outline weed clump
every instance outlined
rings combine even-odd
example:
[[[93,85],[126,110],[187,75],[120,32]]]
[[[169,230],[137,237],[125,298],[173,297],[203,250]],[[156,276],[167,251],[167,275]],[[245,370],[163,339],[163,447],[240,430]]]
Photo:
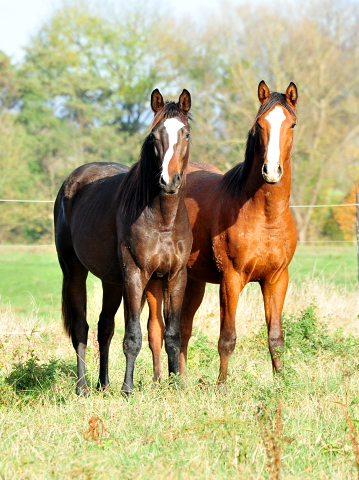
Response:
[[[188,366],[193,367],[208,368],[213,361],[215,361],[218,355],[217,349],[215,343],[210,340],[203,332],[199,330],[194,330],[193,337],[189,345],[188,362]]]
[[[315,357],[321,352],[331,352],[337,355],[346,356],[359,353],[359,341],[353,335],[344,336],[342,329],[337,329],[333,332],[330,332],[327,324],[319,319],[317,313],[317,306],[312,303],[308,307],[297,314],[283,315],[283,331],[285,352],[298,353],[307,357]],[[267,328],[264,324],[257,336],[259,343],[264,344],[263,339],[267,340]]]
[[[5,379],[5,384],[9,385],[18,394],[26,394],[36,398],[41,394],[46,392],[53,388],[60,377],[64,374],[68,375],[72,369],[69,365],[62,361],[57,359],[50,359],[48,363],[41,364],[39,359],[32,351],[29,359],[24,362],[15,363],[11,372]]]

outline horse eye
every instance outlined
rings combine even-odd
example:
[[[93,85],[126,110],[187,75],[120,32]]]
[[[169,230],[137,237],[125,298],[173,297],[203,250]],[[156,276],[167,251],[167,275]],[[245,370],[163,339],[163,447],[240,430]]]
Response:
[[[290,128],[293,129],[294,129],[294,128],[296,125],[296,123],[293,123]]]
[[[186,139],[189,139],[190,137],[190,133],[186,133],[185,136]]]

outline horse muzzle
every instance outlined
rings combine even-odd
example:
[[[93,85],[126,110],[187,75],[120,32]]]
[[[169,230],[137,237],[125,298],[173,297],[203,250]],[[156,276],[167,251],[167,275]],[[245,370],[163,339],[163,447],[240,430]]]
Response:
[[[270,184],[274,184],[278,183],[281,179],[283,175],[283,168],[279,163],[274,166],[274,167],[269,168],[267,163],[266,161],[263,165],[262,170],[262,175],[265,182]]]
[[[159,183],[161,188],[164,193],[173,195],[178,193],[180,187],[182,183],[182,179],[180,174],[176,172],[172,177],[172,179],[167,183],[164,179],[162,175],[161,175]]]

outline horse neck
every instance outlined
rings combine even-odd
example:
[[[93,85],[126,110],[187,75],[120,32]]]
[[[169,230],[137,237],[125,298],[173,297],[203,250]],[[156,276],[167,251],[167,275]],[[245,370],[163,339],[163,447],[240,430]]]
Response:
[[[263,157],[263,152],[259,151],[255,151],[252,167],[245,186],[244,188],[244,192],[246,199],[251,199],[257,208],[262,207],[265,214],[273,218],[273,215],[282,213],[284,209],[289,208],[289,204],[291,189],[291,154],[290,152],[283,165],[283,176],[278,184],[269,184],[265,182],[262,175]]]
[[[165,194],[162,192],[154,198],[152,206],[152,210],[154,214],[155,221],[160,223],[164,227],[170,229],[172,228],[177,216],[180,207],[184,205],[184,187],[182,186],[177,194],[173,195]]]

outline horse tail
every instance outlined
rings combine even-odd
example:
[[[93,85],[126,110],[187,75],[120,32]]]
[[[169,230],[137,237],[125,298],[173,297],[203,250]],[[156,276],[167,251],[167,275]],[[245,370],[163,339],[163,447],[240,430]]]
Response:
[[[140,309],[142,313],[142,311],[146,301],[146,291],[144,291],[142,296],[141,303],[141,309]]]
[[[63,278],[62,289],[62,315],[63,325],[65,330],[69,337],[71,337],[71,334],[73,325],[73,321],[72,314],[69,303],[68,295],[66,287],[66,279],[64,274]]]
[[[73,249],[72,238],[69,223],[72,205],[72,199],[66,198],[65,191],[68,187],[67,183],[69,179],[66,179],[59,191],[55,202],[54,211],[55,235],[55,242],[59,263],[63,274],[62,289],[62,318],[65,331],[71,337],[75,319],[72,304],[73,300],[69,283],[74,275],[74,268],[79,262],[79,261]]]
[[[168,288],[165,288],[163,292],[163,309],[165,320],[167,321],[169,309],[169,303],[170,299],[168,293]]]

